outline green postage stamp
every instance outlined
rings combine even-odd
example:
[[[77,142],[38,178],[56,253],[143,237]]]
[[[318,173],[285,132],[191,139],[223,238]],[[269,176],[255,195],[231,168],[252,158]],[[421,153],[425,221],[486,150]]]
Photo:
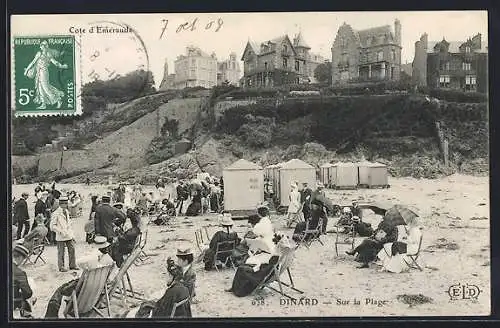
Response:
[[[82,113],[80,97],[79,50],[74,35],[48,35],[44,36],[22,36],[14,37],[12,41],[11,65],[12,91],[12,105],[16,117],[26,116],[78,115]]]

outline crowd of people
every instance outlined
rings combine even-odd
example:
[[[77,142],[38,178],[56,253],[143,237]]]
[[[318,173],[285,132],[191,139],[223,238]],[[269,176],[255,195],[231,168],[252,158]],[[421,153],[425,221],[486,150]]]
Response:
[[[71,214],[70,206],[75,203],[80,207],[83,199],[74,192],[60,192],[54,185],[49,189],[37,185],[34,224],[30,228],[27,201],[29,195],[24,192],[14,206],[15,241],[13,249],[13,265],[14,305],[24,317],[30,317],[33,301],[33,291],[29,279],[21,266],[37,244],[47,237],[57,245],[57,263],[59,272],[67,272],[65,253],[68,249],[68,269],[75,272],[113,265],[115,274],[135,248],[144,226],[143,217],[158,205],[158,197],[146,193],[140,185],[117,187],[118,193],[109,192],[102,195],[91,195],[90,214],[85,225],[86,242],[93,247],[91,252],[77,260],[75,252],[75,235],[72,222],[76,216]],[[185,214],[193,217],[202,213],[204,205],[219,215],[221,229],[214,234],[206,244],[201,246],[201,254],[197,257],[207,272],[227,265],[237,269],[231,284],[225,291],[240,297],[251,295],[268,275],[282,256],[302,242],[311,239],[310,230],[319,229],[320,234],[327,234],[328,217],[334,210],[326,197],[321,183],[313,191],[305,182],[300,188],[297,182],[292,183],[289,196],[288,219],[299,215],[291,238],[275,230],[270,218],[270,207],[266,204],[260,204],[248,219],[248,231],[241,236],[233,230],[234,224],[230,214],[221,211],[222,180],[209,179],[205,180],[179,181],[175,187],[176,195],[168,194],[163,180],[159,179],[155,187],[162,198],[160,204],[174,210],[176,215],[183,214],[184,202],[190,202]],[[415,219],[402,226],[383,219],[375,230],[362,220],[362,210],[354,200],[352,205],[343,209],[337,225],[350,226],[361,236],[367,237],[357,247],[345,253],[356,256],[361,268],[367,268],[372,261],[381,260],[383,271],[400,272],[404,270],[405,254],[415,251],[421,234]],[[175,316],[188,317],[192,316],[190,306],[195,300],[196,292],[195,255],[191,248],[177,249],[177,262],[169,258],[166,264],[170,278],[167,289],[124,315],[139,318],[168,318],[174,310]],[[45,318],[58,318],[64,300],[68,300],[81,278],[77,277],[56,288],[46,309]],[[175,305],[182,303],[176,310]],[[347,233],[340,230],[336,233]]]

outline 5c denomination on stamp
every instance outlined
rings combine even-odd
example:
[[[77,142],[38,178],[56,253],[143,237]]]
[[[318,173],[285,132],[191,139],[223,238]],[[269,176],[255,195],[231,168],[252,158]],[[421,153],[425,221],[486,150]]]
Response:
[[[78,115],[82,113],[81,104],[77,96],[81,84],[79,79],[77,45],[73,35],[47,35],[45,36],[22,36],[13,38],[12,65],[11,77],[12,81],[12,105],[16,117],[25,116]]]

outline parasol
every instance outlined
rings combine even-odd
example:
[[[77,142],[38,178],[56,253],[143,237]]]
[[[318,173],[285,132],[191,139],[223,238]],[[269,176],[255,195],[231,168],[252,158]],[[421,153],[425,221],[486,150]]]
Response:
[[[414,211],[410,210],[407,206],[401,205],[395,205],[387,211],[383,219],[386,223],[394,226],[401,225],[406,225],[415,220],[418,216]]]
[[[324,195],[320,193],[316,194],[313,194],[311,201],[315,199],[322,203],[324,207],[325,207],[329,210],[328,211],[332,212],[334,207],[332,201]]]
[[[357,206],[361,209],[369,209],[373,211],[376,215],[379,215],[384,216],[388,210],[392,208],[393,206],[394,205],[384,202],[376,202],[374,203],[364,204],[360,204]]]

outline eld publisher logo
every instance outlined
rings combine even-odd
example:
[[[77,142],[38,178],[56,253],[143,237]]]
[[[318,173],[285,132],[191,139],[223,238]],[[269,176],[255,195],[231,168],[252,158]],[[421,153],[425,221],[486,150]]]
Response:
[[[477,300],[477,299],[481,292],[482,292],[478,286],[471,284],[463,284],[457,283],[459,284],[452,285],[448,290],[448,296],[449,294],[451,300],[455,301],[456,300]]]

